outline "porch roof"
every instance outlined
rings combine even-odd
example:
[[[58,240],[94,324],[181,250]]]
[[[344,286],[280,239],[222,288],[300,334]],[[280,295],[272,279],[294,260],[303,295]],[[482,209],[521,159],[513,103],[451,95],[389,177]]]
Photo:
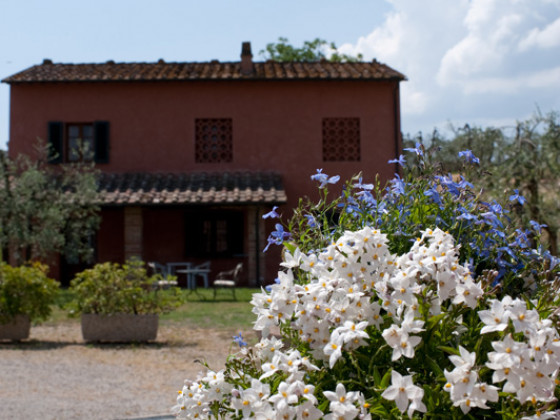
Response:
[[[281,176],[275,173],[261,172],[233,172],[211,173],[204,172],[190,173],[144,173],[101,173],[99,180],[99,190],[101,198],[101,205],[169,205],[192,204],[284,204],[287,199],[284,189]]]

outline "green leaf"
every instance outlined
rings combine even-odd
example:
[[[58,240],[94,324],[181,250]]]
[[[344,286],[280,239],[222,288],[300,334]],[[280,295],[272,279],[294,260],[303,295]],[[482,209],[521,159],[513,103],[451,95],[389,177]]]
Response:
[[[391,379],[391,376],[392,368],[388,370],[383,377],[380,384],[380,388],[383,389],[387,388]]]
[[[453,355],[460,355],[460,353],[458,349],[452,347],[444,346],[437,346],[438,349],[448,354]]]
[[[445,313],[441,313],[441,314],[430,317],[426,323],[426,329],[431,329],[435,326],[444,318],[446,314]]]
[[[373,376],[375,385],[380,388],[381,388],[381,376],[378,367],[374,367]]]
[[[443,372],[440,367],[438,363],[431,358],[430,356],[426,356],[425,359],[427,362],[429,366],[439,377],[443,376]]]

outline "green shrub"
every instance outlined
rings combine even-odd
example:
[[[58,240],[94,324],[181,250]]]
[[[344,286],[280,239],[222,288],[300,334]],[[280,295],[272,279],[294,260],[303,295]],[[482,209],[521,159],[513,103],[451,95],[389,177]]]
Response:
[[[144,314],[168,312],[182,303],[179,295],[176,291],[158,292],[156,285],[157,281],[162,280],[161,275],[148,276],[143,262],[136,260],[131,260],[122,265],[115,263],[105,263],[99,264],[78,274],[71,282],[70,289],[74,297],[67,307],[70,311],[71,316],[86,313],[101,314],[105,315],[119,313]]]
[[[58,290],[58,283],[54,280],[47,277],[47,267],[39,263],[35,263],[30,266],[25,266],[13,267],[1,261],[0,266],[0,323],[10,322],[16,315],[27,315],[33,321],[44,320],[50,316],[51,312],[51,306],[55,301]]]

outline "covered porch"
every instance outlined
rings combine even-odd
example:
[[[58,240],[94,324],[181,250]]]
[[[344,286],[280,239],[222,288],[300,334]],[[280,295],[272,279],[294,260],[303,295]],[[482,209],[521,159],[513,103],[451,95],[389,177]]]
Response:
[[[99,183],[102,201],[101,224],[95,241],[96,251],[95,262],[122,262],[131,258],[138,258],[146,262],[156,262],[163,264],[184,262],[194,266],[210,261],[210,278],[220,271],[227,270],[242,261],[244,268],[240,281],[241,286],[258,286],[273,281],[278,262],[263,252],[267,234],[262,216],[275,205],[286,203],[286,196],[280,175],[271,173],[190,173],[177,174],[141,173],[102,174]],[[179,284],[186,284],[186,279],[179,278]]]

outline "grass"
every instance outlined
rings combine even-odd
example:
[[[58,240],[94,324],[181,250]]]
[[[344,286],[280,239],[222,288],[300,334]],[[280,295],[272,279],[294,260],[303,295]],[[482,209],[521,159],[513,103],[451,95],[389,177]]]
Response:
[[[260,292],[260,289],[238,288],[236,292],[237,300],[233,300],[231,292],[227,290],[219,291],[216,300],[213,299],[213,290],[200,288],[195,293],[184,289],[180,290],[184,303],[170,313],[160,315],[160,325],[171,324],[194,328],[213,329],[244,330],[251,329],[256,316],[251,312],[252,306],[250,302],[253,293]],[[79,322],[79,318],[68,318],[68,311],[62,307],[72,299],[70,290],[62,289],[59,293],[56,306],[54,306],[52,314],[46,322],[48,324],[53,324],[65,322]]]
[[[209,289],[197,289],[196,293],[184,290],[182,292],[186,298],[186,302],[172,312],[161,316],[163,323],[169,322],[182,323],[188,326],[200,328],[215,328],[247,330],[251,328],[255,318],[251,311],[252,305],[249,303],[253,293],[260,291],[259,289],[250,289],[238,288],[236,291],[237,300],[233,300],[230,291],[220,291],[215,301],[213,298],[213,290]]]

